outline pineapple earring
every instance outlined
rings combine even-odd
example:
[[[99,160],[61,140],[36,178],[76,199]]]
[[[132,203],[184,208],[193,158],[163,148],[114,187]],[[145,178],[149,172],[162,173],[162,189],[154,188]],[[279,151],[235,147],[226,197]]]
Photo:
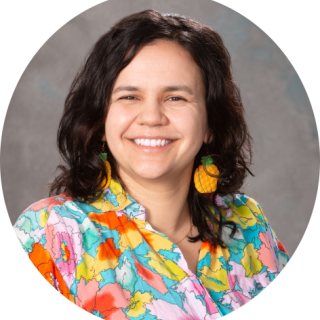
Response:
[[[104,162],[106,168],[107,176],[107,182],[105,178],[104,178],[101,184],[101,188],[102,186],[104,190],[105,189],[108,187],[109,187],[111,180],[111,168],[110,164],[107,160],[107,153],[105,151],[105,142],[103,142],[102,152],[99,155],[99,156]]]
[[[217,188],[217,183],[218,179],[219,178],[208,175],[204,169],[204,165],[205,166],[207,171],[211,174],[215,175],[219,175],[219,171],[216,165],[213,164],[213,159],[209,156],[203,156],[201,159],[202,165],[201,165],[195,170],[194,177],[194,181],[196,189],[201,193],[210,193],[214,192]]]

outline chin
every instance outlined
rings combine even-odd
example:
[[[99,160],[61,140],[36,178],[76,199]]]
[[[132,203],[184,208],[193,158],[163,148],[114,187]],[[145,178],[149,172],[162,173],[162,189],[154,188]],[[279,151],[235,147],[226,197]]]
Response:
[[[133,170],[135,174],[135,175],[142,179],[149,179],[151,180],[160,178],[166,174],[163,170],[159,171],[154,170],[154,167],[149,168],[151,169],[146,168],[139,170]]]

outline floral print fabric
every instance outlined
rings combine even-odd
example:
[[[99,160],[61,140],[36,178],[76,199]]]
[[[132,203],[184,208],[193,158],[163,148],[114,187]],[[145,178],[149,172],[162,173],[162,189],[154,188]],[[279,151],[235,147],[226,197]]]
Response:
[[[287,252],[270,227],[258,203],[244,195],[237,194],[234,199],[230,196],[217,198],[218,204],[223,209],[223,219],[237,223],[237,233],[231,239],[229,226],[223,229],[223,238],[226,248],[216,247],[207,242],[202,242],[196,275],[191,272],[179,248],[165,235],[153,229],[146,219],[145,209],[126,193],[118,182],[111,180],[110,186],[104,190],[102,197],[93,203],[88,204],[75,200],[64,194],[36,202],[24,211],[15,224],[14,229],[25,251],[33,263],[50,284],[64,296],[85,310],[101,318],[114,320],[129,319],[207,319],[216,319],[231,312],[251,300],[272,282],[289,260]],[[212,214],[216,214],[212,207]]]

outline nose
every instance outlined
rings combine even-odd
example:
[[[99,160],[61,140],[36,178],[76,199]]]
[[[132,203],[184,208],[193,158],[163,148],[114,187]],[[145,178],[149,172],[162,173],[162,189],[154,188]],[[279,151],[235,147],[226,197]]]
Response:
[[[168,123],[168,119],[164,113],[164,109],[160,101],[159,101],[155,98],[148,98],[150,99],[144,101],[141,106],[139,113],[136,119],[137,123],[140,125],[152,126],[165,125]]]

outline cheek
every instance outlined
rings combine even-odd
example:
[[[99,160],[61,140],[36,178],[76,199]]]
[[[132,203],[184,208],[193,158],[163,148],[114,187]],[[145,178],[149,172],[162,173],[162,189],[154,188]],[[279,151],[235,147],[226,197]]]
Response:
[[[112,139],[111,138],[115,135],[117,127],[118,119],[116,116],[116,113],[113,112],[113,110],[109,110],[106,120],[105,127],[105,131],[108,143],[109,144]]]
[[[119,140],[129,127],[132,122],[133,117],[132,113],[128,112],[125,108],[117,106],[111,106],[108,113],[105,126],[105,130],[108,143],[108,145],[110,145],[114,144],[119,141]]]
[[[203,141],[205,133],[206,127],[205,128],[206,123],[206,119],[205,115],[200,112],[193,110],[185,110],[176,116],[174,120],[176,129],[181,133],[186,142],[193,144],[197,144],[194,146],[197,148],[199,144],[201,145]]]

